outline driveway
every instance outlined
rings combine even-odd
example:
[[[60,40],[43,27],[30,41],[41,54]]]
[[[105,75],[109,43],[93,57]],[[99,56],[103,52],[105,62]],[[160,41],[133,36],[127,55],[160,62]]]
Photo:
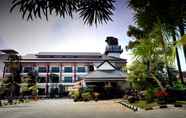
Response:
[[[135,112],[131,111],[117,103],[113,100],[103,101],[93,102],[95,101],[85,102],[74,102],[70,99],[52,99],[48,100],[38,100],[40,101],[24,104],[22,104],[14,106],[10,106],[2,108],[0,108],[0,118],[186,118],[186,111],[184,110],[168,109],[161,110],[145,111]]]

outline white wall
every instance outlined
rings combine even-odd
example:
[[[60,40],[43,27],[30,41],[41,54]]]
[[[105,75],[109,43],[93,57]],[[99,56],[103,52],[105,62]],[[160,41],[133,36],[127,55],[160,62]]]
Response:
[[[108,53],[107,57],[108,56],[120,58],[120,55],[122,54],[118,53]]]

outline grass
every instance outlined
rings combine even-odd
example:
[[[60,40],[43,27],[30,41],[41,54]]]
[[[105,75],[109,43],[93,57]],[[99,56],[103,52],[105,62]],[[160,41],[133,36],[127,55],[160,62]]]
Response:
[[[186,105],[186,101],[176,101],[177,104],[181,104]]]
[[[149,103],[148,104],[145,100],[142,100],[138,101],[134,103],[131,103],[134,105],[140,108],[144,109],[148,109],[159,105],[155,102]]]

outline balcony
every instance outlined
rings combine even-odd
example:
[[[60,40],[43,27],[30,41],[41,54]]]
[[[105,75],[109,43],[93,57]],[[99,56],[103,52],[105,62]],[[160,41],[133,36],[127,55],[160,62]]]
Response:
[[[121,46],[115,45],[111,45],[113,46],[106,46],[105,53],[106,54],[115,52],[113,53],[122,53],[123,52],[123,48],[122,50]]]

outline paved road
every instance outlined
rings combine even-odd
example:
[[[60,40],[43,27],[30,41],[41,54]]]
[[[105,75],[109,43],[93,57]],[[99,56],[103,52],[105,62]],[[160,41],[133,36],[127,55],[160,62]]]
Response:
[[[159,110],[155,110],[143,112],[134,112],[127,109],[114,101],[110,100],[111,101],[103,101],[93,102],[95,101],[87,102],[78,102],[74,103],[72,100],[68,99],[56,99],[54,100],[41,100],[36,102],[25,104],[18,105],[14,106],[4,107],[6,108],[0,108],[0,118],[186,118],[186,110],[170,109]]]

